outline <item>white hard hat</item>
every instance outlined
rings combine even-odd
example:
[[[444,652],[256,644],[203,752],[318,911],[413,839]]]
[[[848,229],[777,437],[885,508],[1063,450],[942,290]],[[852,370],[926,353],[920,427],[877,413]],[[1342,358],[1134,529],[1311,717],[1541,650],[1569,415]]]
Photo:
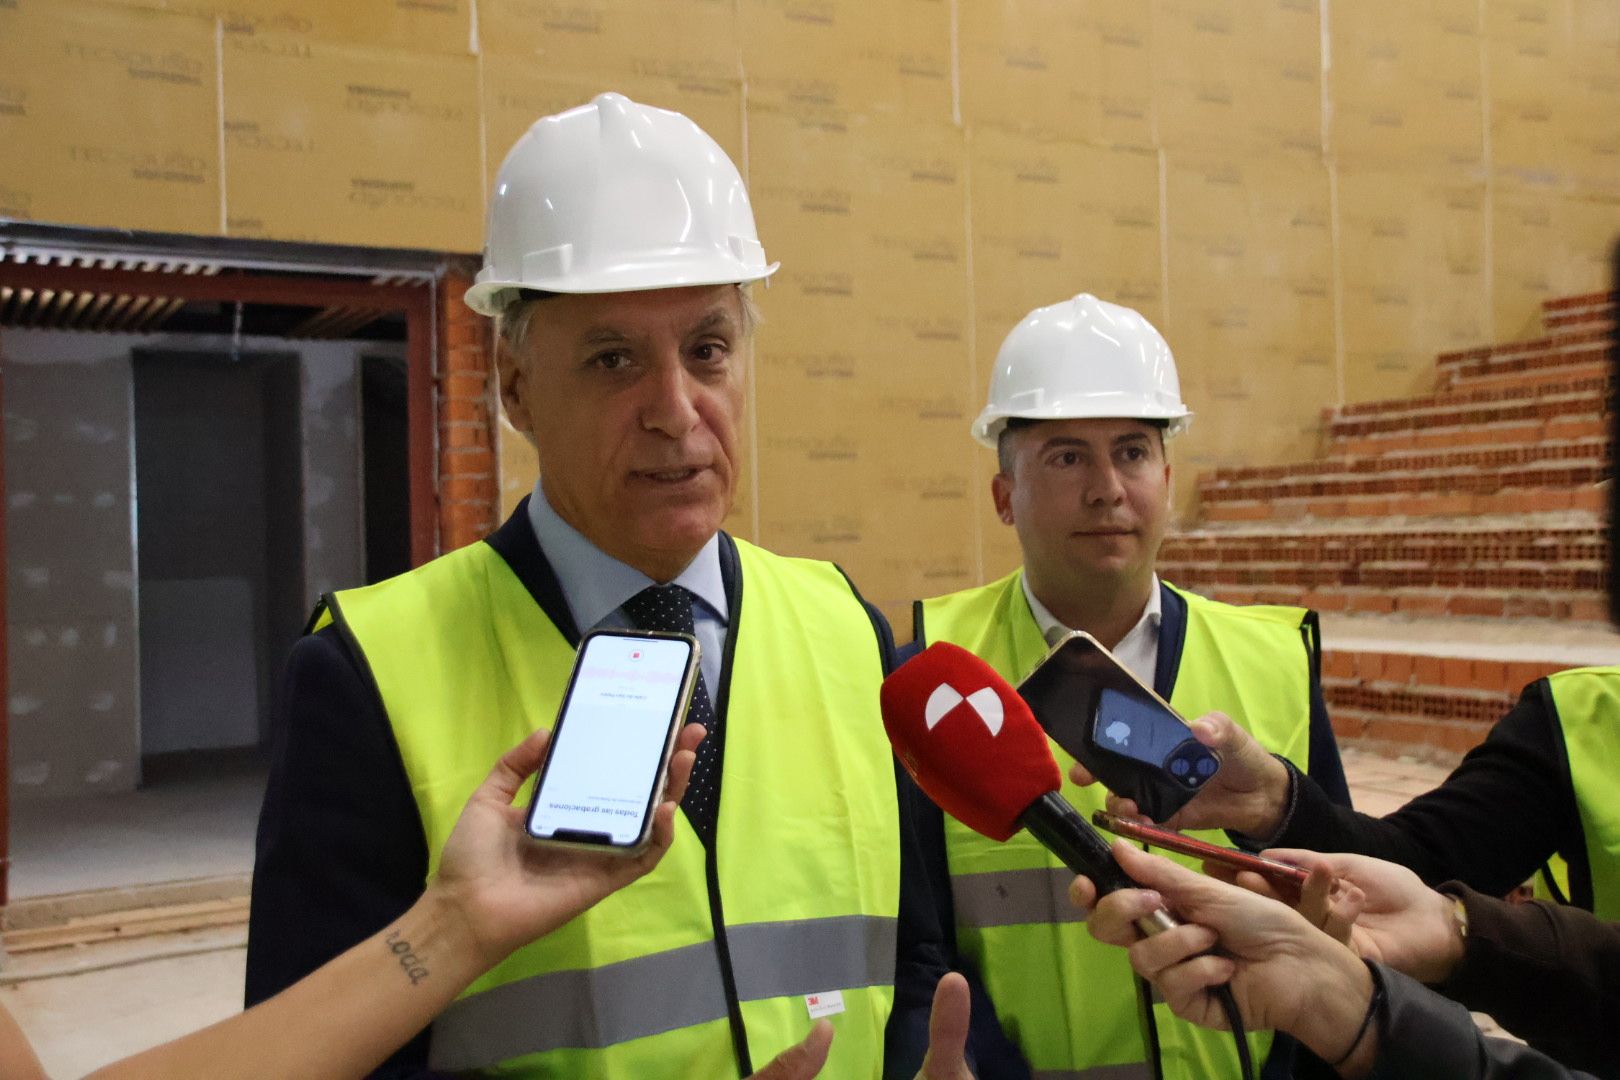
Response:
[[[987,405],[973,424],[972,434],[981,444],[994,449],[1008,419],[1124,418],[1167,421],[1166,439],[1185,429],[1193,415],[1181,401],[1178,377],[1170,348],[1158,331],[1137,311],[1082,293],[1070,300],[1034,310],[1015,327],[1001,345],[991,377]]]
[[[489,209],[483,266],[464,300],[484,315],[498,315],[521,288],[559,293],[597,293],[750,282],[768,277],[778,266],[766,262],[745,187],[735,165],[713,139],[683,114],[634,103],[618,93],[603,93],[590,104],[540,119],[520,138],[501,165]]]

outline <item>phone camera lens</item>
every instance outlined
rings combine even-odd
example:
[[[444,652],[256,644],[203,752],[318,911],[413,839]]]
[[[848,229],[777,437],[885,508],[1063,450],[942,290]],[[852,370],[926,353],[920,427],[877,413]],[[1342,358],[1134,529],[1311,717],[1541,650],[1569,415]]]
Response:
[[[1189,762],[1184,758],[1175,758],[1170,763],[1170,769],[1173,774],[1179,777],[1183,777],[1187,775],[1191,767]]]
[[[1200,758],[1196,763],[1196,770],[1199,775],[1206,779],[1214,774],[1217,768],[1217,762],[1211,757],[1206,756]]]

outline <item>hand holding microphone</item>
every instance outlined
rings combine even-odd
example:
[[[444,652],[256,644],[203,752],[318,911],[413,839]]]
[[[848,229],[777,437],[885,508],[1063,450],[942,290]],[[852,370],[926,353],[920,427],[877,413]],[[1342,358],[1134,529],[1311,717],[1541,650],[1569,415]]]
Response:
[[[885,727],[899,760],[925,793],[949,815],[993,841],[1004,842],[1024,827],[1072,871],[1090,878],[1100,894],[1137,887],[1114,860],[1107,843],[1060,793],[1063,776],[1050,751],[1046,735],[1019,694],[986,663],[963,648],[944,642],[934,644],[886,678],[880,696]],[[1135,923],[1143,934],[1152,935],[1177,926],[1177,921],[1163,908],[1143,914]]]

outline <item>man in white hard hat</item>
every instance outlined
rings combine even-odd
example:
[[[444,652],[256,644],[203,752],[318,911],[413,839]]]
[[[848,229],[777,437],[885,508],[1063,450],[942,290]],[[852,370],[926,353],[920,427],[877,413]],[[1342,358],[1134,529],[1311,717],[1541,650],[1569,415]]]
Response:
[[[986,406],[974,424],[973,437],[999,454],[991,491],[999,518],[1017,531],[1024,566],[990,585],[918,602],[913,609],[917,644],[947,640],[971,649],[1014,682],[1030,672],[1056,637],[1070,630],[1088,631],[1193,724],[1199,740],[1213,744],[1234,721],[1252,731],[1266,748],[1349,799],[1320,691],[1315,615],[1300,609],[1237,607],[1216,603],[1161,582],[1154,568],[1171,514],[1172,472],[1165,448],[1190,422],[1169,346],[1149,322],[1133,310],[1085,294],[1032,312],[1007,337],[998,353]],[[1117,1074],[1190,1078],[1234,1074],[1237,1059],[1229,1038],[1188,1026],[1160,1008],[1143,1011],[1132,972],[1119,954],[1090,939],[1062,897],[1072,875],[1026,833],[998,846],[947,819],[943,824],[957,947],[977,966],[1000,1019],[1036,1075],[1118,1068]],[[1075,775],[1064,793],[1085,814],[1104,806],[1100,789],[1075,785]],[[1053,745],[1066,766],[1074,761]]]
[[[533,493],[493,536],[384,583],[330,595],[289,663],[258,847],[248,961],[249,1000],[262,998],[389,920],[420,893],[455,815],[489,760],[532,729],[553,723],[582,632],[606,626],[693,633],[701,643],[701,674],[689,717],[707,728],[669,853],[657,869],[545,939],[524,947],[469,990],[381,1076],[492,1070],[506,1077],[739,1077],[798,1043],[818,1016],[833,1020],[828,1076],[878,1077],[900,954],[925,935],[903,915],[902,864],[912,852],[877,696],[893,648],[887,625],[832,564],[778,557],[719,531],[736,489],[743,384],[755,316],[744,287],[771,275],[740,175],[720,147],[686,117],[605,93],[591,104],[539,120],[512,149],[496,178],[483,268],[466,301],[499,324],[499,391],[511,422],[537,446],[543,474]],[[927,1072],[940,1080],[965,1077],[966,986],[957,975],[940,982],[944,1045]]]

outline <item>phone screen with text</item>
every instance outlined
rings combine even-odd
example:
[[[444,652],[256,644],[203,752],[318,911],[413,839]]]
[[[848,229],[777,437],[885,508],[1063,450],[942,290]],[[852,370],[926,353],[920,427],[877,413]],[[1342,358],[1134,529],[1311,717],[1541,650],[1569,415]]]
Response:
[[[598,634],[585,640],[568,697],[553,734],[553,741],[529,818],[529,832],[538,838],[581,839],[624,846],[636,843],[642,834],[683,689],[694,647],[687,640]]]

